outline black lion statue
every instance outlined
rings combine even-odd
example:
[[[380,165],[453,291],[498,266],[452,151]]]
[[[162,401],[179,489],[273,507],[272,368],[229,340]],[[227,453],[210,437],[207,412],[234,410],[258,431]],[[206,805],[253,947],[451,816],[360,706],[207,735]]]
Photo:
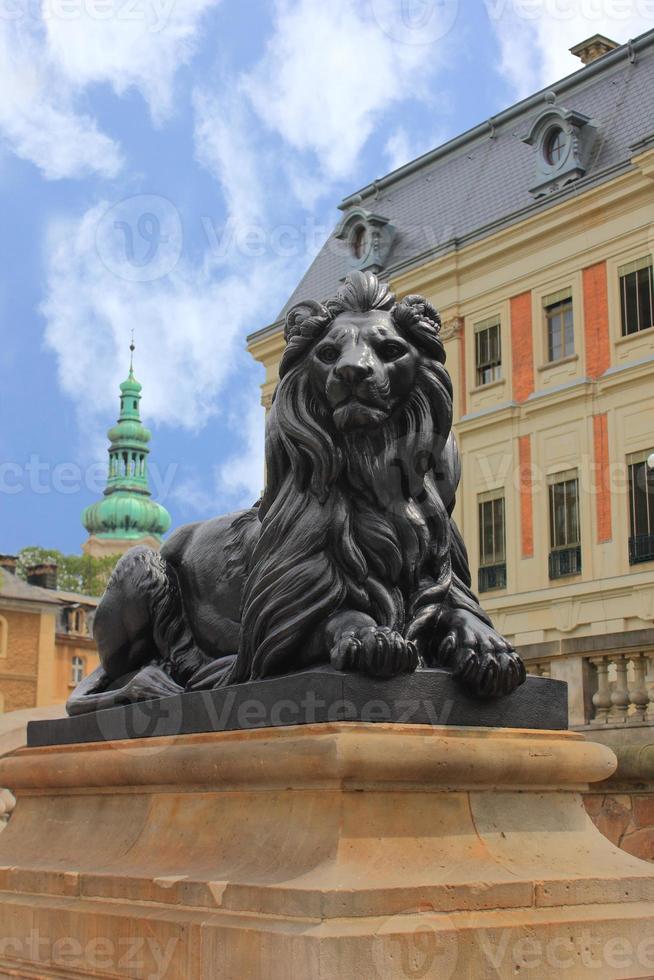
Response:
[[[446,368],[438,313],[422,296],[409,296],[399,301],[373,273],[350,274],[332,301],[300,303],[287,314],[284,352],[266,434],[266,490],[252,509],[186,526],[174,533],[159,553],[136,546],[119,560],[94,619],[101,666],[76,689],[67,706],[70,714],[192,690],[208,689],[323,666],[385,678],[425,666],[449,669],[476,695],[485,697],[509,694],[526,679],[524,667],[511,645],[497,633],[472,592],[466,549],[452,515],[460,472],[457,444],[452,433],[452,384]]]

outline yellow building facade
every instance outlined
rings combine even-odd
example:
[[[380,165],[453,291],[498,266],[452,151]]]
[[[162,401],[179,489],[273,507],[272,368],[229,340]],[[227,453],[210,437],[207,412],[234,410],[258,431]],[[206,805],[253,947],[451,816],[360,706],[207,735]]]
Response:
[[[654,119],[646,106],[654,104],[654,31],[632,43],[611,51],[574,75],[343,201],[343,219],[282,312],[301,299],[327,299],[350,268],[373,268],[400,296],[422,293],[441,311],[448,366],[455,390],[455,429],[462,458],[462,478],[455,514],[468,548],[475,588],[499,631],[513,641],[532,672],[568,681],[572,727],[642,729],[654,720],[654,476],[648,479],[646,459],[654,452]],[[249,351],[266,368],[262,403],[270,405],[283,345],[282,318],[249,337]],[[432,212],[432,246],[421,249],[416,230],[421,211],[428,224]],[[359,243],[367,237],[371,245],[366,266]]]
[[[92,621],[98,599],[30,584],[17,577],[9,563],[0,567],[0,711],[6,712],[65,703],[74,687],[100,664],[92,636]]]

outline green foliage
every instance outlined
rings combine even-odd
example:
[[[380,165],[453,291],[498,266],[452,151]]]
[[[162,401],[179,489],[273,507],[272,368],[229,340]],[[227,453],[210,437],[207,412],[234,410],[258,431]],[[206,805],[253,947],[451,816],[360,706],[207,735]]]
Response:
[[[53,562],[57,563],[57,589],[93,596],[101,596],[119,556],[107,556],[98,558],[87,555],[66,555],[56,550],[34,546],[21,549],[18,558],[17,573],[22,579],[27,579],[27,568],[40,563]]]

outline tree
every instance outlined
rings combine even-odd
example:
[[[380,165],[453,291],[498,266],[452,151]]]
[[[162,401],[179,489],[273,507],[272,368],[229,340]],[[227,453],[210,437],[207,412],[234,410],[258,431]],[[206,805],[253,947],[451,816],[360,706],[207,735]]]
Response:
[[[42,563],[57,563],[57,589],[93,596],[101,596],[119,556],[106,556],[98,558],[87,555],[66,555],[55,549],[49,549],[30,545],[19,552],[16,572],[21,578],[26,579],[28,567]]]

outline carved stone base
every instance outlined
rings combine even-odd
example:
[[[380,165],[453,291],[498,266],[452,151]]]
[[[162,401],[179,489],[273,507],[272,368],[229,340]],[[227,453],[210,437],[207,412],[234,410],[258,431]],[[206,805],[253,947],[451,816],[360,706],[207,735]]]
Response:
[[[299,727],[24,749],[0,762],[0,785],[9,786],[19,798],[15,814],[0,838],[0,977],[122,977],[176,980],[365,980],[405,978],[634,978],[654,975],[654,868],[620,851],[597,831],[584,810],[579,790],[611,773],[615,760],[610,750],[567,732],[339,723]]]

